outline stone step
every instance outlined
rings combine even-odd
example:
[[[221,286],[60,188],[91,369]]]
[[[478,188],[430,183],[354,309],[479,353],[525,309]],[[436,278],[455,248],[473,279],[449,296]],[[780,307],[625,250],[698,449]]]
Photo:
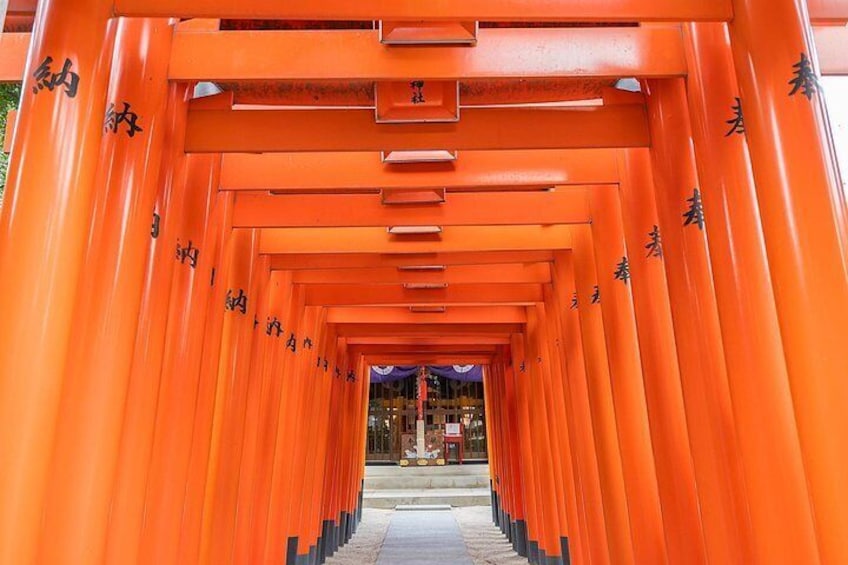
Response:
[[[420,505],[399,505],[395,507],[395,511],[450,511],[452,506],[445,504],[443,505],[439,504],[424,504]]]
[[[397,465],[367,465],[365,469],[365,478],[380,477],[414,477],[423,476],[427,477],[438,476],[489,476],[489,466],[486,464],[465,464],[463,465],[425,466],[415,466],[401,467]]]
[[[445,476],[433,475],[431,476],[405,476],[383,477],[365,477],[364,488],[369,491],[403,489],[409,490],[428,489],[471,488],[486,488],[490,485],[488,475],[484,476],[470,475],[457,475]]]
[[[484,506],[491,503],[490,492],[488,488],[482,489],[477,488],[473,489],[445,489],[370,491],[363,492],[363,507],[368,508],[375,508],[392,509],[398,506],[425,505],[449,505],[453,507]]]

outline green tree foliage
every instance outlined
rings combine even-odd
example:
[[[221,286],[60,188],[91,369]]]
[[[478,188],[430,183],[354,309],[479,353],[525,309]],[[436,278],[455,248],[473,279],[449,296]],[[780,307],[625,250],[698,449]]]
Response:
[[[19,102],[21,87],[20,83],[0,83],[0,144],[5,137],[6,125],[7,117],[9,110],[16,108]],[[3,194],[6,182],[6,175],[8,164],[8,155],[0,151],[0,203],[2,203]]]

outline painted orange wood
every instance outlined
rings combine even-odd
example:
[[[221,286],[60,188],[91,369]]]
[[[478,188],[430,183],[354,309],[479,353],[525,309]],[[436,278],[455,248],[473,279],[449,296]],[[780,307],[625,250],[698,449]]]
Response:
[[[234,31],[183,33],[176,36],[169,75],[172,80],[205,80],[228,81],[259,80],[301,80],[316,81],[338,79],[387,81],[481,79],[579,77],[617,77],[637,74],[648,77],[683,76],[686,69],[679,33],[673,26],[640,28],[634,27],[531,29],[480,29],[475,47],[448,45],[405,46],[393,49],[380,44],[377,30],[285,31]],[[524,54],[543,48],[547,56],[528,59]]]
[[[12,0],[0,44],[0,81],[23,80],[22,99],[3,140],[11,156],[0,232],[0,563],[206,564],[323,562],[351,540],[362,517],[371,365],[482,364],[493,520],[520,555],[550,565],[837,563],[848,562],[844,350],[848,312],[848,214],[820,88],[819,74],[844,74],[848,0],[485,0],[409,2],[363,1],[82,0]]]
[[[233,218],[234,227],[272,228],[279,227],[354,227],[429,226],[537,225],[587,223],[590,219],[587,195],[594,187],[552,187],[546,191],[489,193],[452,193],[446,196],[444,203],[437,205],[431,203],[390,206],[383,204],[379,195],[354,194],[344,195],[346,207],[337,207],[338,195],[272,195],[257,193],[238,193]]]
[[[495,2],[480,0],[469,1],[459,8],[448,0],[443,0],[425,5],[384,3],[377,0],[352,4],[337,1],[323,2],[317,5],[307,0],[289,3],[283,8],[273,0],[260,0],[247,5],[234,5],[223,0],[212,2],[208,0],[115,0],[115,12],[120,15],[160,15],[189,17],[194,16],[242,18],[279,18],[328,20],[374,20],[385,19],[402,21],[435,20],[540,21],[584,21],[683,20],[728,20],[732,14],[729,3],[723,1],[693,0],[657,0],[647,3],[637,0],[605,0],[586,3],[576,0],[559,0],[555,2],[525,2],[518,0],[499,0]]]
[[[463,111],[462,119],[454,124],[376,124],[371,109],[325,110],[234,109],[230,110],[190,109],[186,135],[186,152],[193,153],[378,151],[423,150],[439,149],[450,150],[551,149],[627,147],[644,147],[650,144],[644,107],[637,105],[607,106],[588,105],[584,107],[542,108],[476,108]],[[251,132],[250,136],[241,135],[246,130]]]
[[[477,151],[463,151],[452,163],[434,163],[387,165],[381,161],[379,152],[260,153],[228,153],[223,156],[221,186],[223,190],[267,190],[275,192],[306,192],[342,190],[373,191],[377,189],[464,188],[521,187],[537,188],[578,184],[615,183],[618,179],[613,149],[573,149]]]

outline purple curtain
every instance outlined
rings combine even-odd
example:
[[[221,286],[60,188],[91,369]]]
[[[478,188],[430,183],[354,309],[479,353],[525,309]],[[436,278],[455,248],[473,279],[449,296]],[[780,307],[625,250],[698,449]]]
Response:
[[[444,366],[429,366],[427,367],[432,374],[442,378],[468,382],[482,382],[482,366],[478,365],[446,365]],[[372,366],[370,371],[371,383],[389,383],[406,378],[417,373],[420,366]]]
[[[482,382],[483,378],[482,365],[446,365],[444,366],[427,366],[431,373],[439,377],[466,382]]]

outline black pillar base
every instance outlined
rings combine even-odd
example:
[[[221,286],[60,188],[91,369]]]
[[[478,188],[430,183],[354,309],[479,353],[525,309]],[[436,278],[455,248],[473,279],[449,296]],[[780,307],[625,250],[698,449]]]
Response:
[[[563,557],[559,555],[551,556],[547,555],[543,550],[540,550],[540,563],[543,565],[564,565]]]
[[[349,523],[350,518],[348,512],[342,512],[340,523],[339,538],[339,547],[343,547],[347,543],[348,539],[347,535],[348,531]]]
[[[534,565],[539,565],[539,551],[538,542],[532,540],[528,540],[527,545],[527,556],[530,563]]]
[[[319,565],[318,550],[317,545],[313,545],[309,547],[308,560],[308,565]]]
[[[328,556],[332,556],[338,551],[339,547],[338,539],[339,525],[336,521],[331,521],[330,529],[326,543],[327,543]]]
[[[357,517],[357,522],[360,522],[362,518],[362,513],[364,498],[364,477],[361,481],[360,489],[358,498]]]
[[[517,520],[515,523],[515,537],[513,540],[513,546],[518,554],[523,557],[529,557],[529,547],[526,524],[523,520]]]
[[[287,541],[286,556],[286,565],[300,565],[297,560],[298,558],[297,550],[299,541],[298,537],[289,537]]]
[[[317,543],[317,558],[319,565],[325,562],[326,556],[326,547],[325,542],[327,530],[327,521],[323,520],[321,526],[320,534]]]
[[[494,523],[499,526],[499,503],[498,496],[497,492],[493,489],[493,483],[490,479],[491,509],[492,507],[492,518]]]
[[[561,551],[562,561],[564,565],[570,565],[571,561],[570,556],[570,550],[568,537],[560,537],[561,547]]]

